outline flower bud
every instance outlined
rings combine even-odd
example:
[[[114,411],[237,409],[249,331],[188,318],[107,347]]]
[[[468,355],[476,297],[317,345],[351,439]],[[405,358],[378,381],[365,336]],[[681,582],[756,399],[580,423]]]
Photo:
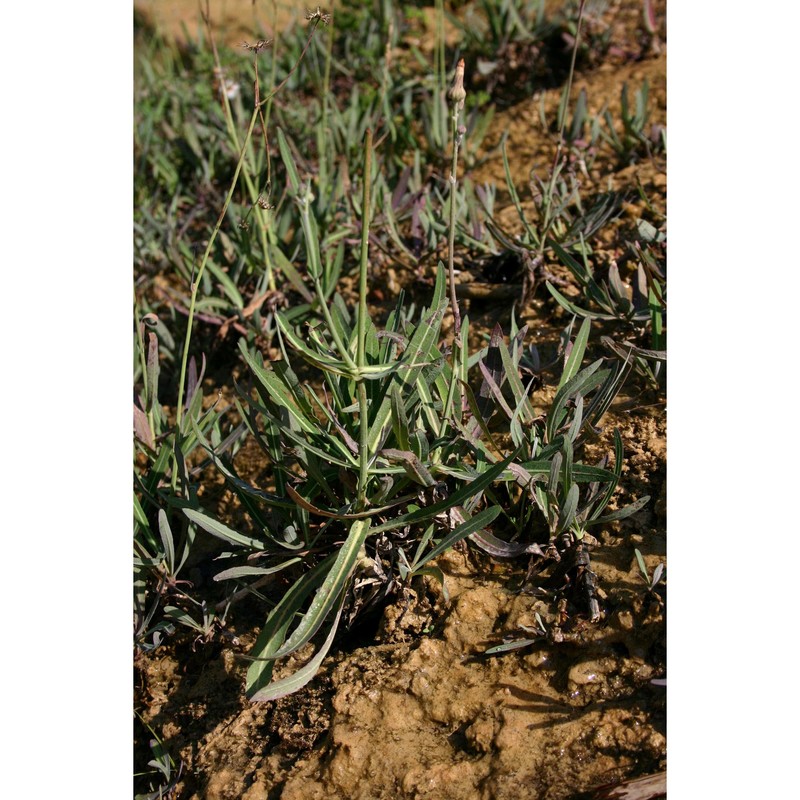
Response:
[[[463,83],[464,77],[465,62],[462,57],[457,64],[453,83],[448,94],[450,98],[456,105],[459,110],[463,108],[466,95]]]

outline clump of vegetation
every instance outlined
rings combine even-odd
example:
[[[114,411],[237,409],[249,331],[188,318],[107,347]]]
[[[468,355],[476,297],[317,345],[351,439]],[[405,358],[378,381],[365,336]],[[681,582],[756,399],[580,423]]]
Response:
[[[297,690],[313,678],[339,631],[425,574],[445,583],[434,559],[463,539],[496,558],[528,558],[529,575],[557,561],[577,569],[576,596],[595,621],[601,612],[589,559],[588,531],[640,511],[648,497],[611,511],[625,460],[621,435],[613,432],[613,454],[588,464],[584,448],[634,367],[657,385],[664,352],[665,275],[661,264],[659,231],[644,228],[633,249],[639,261],[633,297],[628,297],[616,271],[598,279],[590,264],[586,242],[615,216],[619,196],[603,194],[584,212],[573,162],[565,156],[583,126],[580,98],[569,136],[567,110],[580,35],[581,1],[553,168],[537,184],[537,220],[528,219],[504,157],[508,189],[524,232],[513,238],[493,219],[493,187],[479,192],[458,169],[476,159],[469,135],[484,133],[492,116],[468,105],[469,74],[460,55],[449,72],[441,30],[430,71],[419,78],[392,62],[402,23],[390,3],[380,3],[380,14],[344,16],[343,24],[361,30],[359,49],[334,35],[336,22],[320,9],[308,15],[306,34],[283,40],[280,55],[266,38],[246,46],[250,79],[230,77],[242,66],[223,61],[210,35],[211,55],[192,55],[218,88],[200,90],[178,58],[157,68],[144,61],[137,133],[136,253],[140,283],[136,294],[134,526],[135,640],[141,651],[152,650],[181,624],[203,642],[223,634],[231,606],[244,595],[264,600],[266,620],[249,655],[246,693],[253,700],[271,700]],[[531,299],[547,252],[553,253],[572,274],[584,298],[581,306],[547,283],[553,299],[583,323],[569,324],[563,335],[554,395],[542,413],[535,408],[540,366],[536,350],[526,347],[527,327],[494,328],[483,348],[470,350],[470,319],[459,306],[455,252],[460,248],[482,253],[506,249],[522,254],[528,266],[519,301]],[[422,305],[401,295],[383,323],[367,305],[377,264],[399,260],[427,279],[428,294]],[[198,326],[213,348],[235,338],[225,357],[242,367],[229,401],[204,395],[208,362],[191,352]],[[584,365],[593,319],[649,331],[649,348],[610,336],[609,354]],[[225,545],[210,569],[218,595],[203,596],[185,575],[206,533]],[[223,477],[245,513],[238,524],[208,507],[203,485],[209,467]],[[531,37],[513,3],[483,3],[491,35]],[[638,110],[624,125],[624,137],[604,133],[623,158],[641,146],[644,119]],[[264,482],[242,478],[236,457],[247,438],[263,452]],[[313,641],[318,643],[313,656],[289,675],[274,679],[273,666]],[[355,278],[357,303],[348,302],[341,278]],[[159,756],[154,765],[170,782],[175,765]],[[307,105],[285,99],[287,90],[308,92]],[[169,263],[175,273],[164,286],[153,278]],[[286,591],[264,595],[260,590],[280,578]],[[335,86],[347,85],[346,104]],[[160,80],[173,88],[160,97]],[[272,52],[266,71],[258,63]]]

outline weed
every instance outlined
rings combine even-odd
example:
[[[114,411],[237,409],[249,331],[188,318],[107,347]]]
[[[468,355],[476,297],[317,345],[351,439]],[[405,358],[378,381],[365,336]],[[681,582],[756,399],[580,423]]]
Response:
[[[445,582],[433,559],[464,539],[496,558],[529,558],[531,575],[556,562],[580,576],[575,585],[591,619],[601,615],[588,555],[590,529],[636,513],[648,497],[609,511],[622,473],[623,453],[619,432],[613,434],[613,463],[584,464],[584,448],[632,368],[631,358],[600,358],[583,367],[591,325],[588,312],[578,330],[566,329],[556,394],[543,415],[533,411],[539,355],[525,347],[527,328],[494,329],[485,348],[469,353],[470,319],[461,316],[455,284],[455,249],[460,242],[480,250],[497,242],[524,252],[537,270],[547,249],[563,255],[597,231],[616,211],[619,197],[606,195],[584,214],[576,176],[563,152],[583,135],[585,104],[577,106],[569,138],[562,113],[557,151],[548,180],[533,179],[538,220],[527,221],[503,150],[508,187],[527,234],[514,245],[493,219],[495,189],[458,181],[459,153],[469,152],[463,137],[481,126],[480,114],[467,115],[466,63],[458,59],[448,97],[443,31],[444,3],[438,2],[433,72],[422,78],[395,79],[390,46],[401,23],[387,2],[378,14],[331,19],[320,7],[310,13],[306,35],[247,45],[252,93],[212,45],[209,67],[220,88],[213,111],[218,143],[189,160],[190,171],[161,168],[156,150],[143,140],[138,153],[151,175],[163,183],[158,215],[170,214],[166,196],[201,181],[211,185],[207,203],[186,225],[194,234],[171,241],[169,255],[183,284],[186,328],[180,351],[148,305],[136,306],[135,369],[140,388],[135,404],[136,463],[134,516],[136,642],[150,650],[180,624],[205,642],[221,630],[234,597],[249,593],[270,605],[268,616],[249,655],[246,692],[252,700],[271,700],[295,691],[312,679],[339,631],[423,574]],[[416,265],[424,250],[434,251],[447,235],[447,263],[438,261],[427,306],[408,306],[402,293],[381,329],[366,307],[375,248]],[[237,332],[246,377],[235,385],[235,407],[204,402],[204,363],[190,357],[197,319]],[[223,602],[201,598],[183,576],[201,531],[226,544],[216,581],[226,588]],[[198,471],[210,462],[224,478],[248,516],[248,530],[236,530],[200,497]],[[616,319],[639,324],[645,309],[625,300],[614,276],[604,285],[576,260],[574,266]],[[638,243],[654,336],[663,297],[656,236]],[[235,455],[245,433],[262,449],[269,479],[256,485],[241,477]],[[275,676],[274,664],[315,640],[314,656],[287,675]],[[174,417],[163,410],[162,359],[176,369]],[[342,275],[356,264],[358,304],[353,308],[340,293]],[[311,115],[279,94],[288,87],[300,94],[316,86]],[[418,144],[419,126],[405,107],[421,96],[430,98],[421,117],[427,147]],[[445,193],[439,172],[422,159],[432,151],[451,164]],[[371,85],[356,81],[366,57],[381,65]],[[364,31],[361,43],[333,36],[337,26]],[[445,345],[442,327],[449,306],[454,320],[452,340]],[[143,233],[150,223],[142,212],[140,259],[151,254]],[[565,98],[569,96],[580,31],[579,18]],[[338,80],[349,86],[345,103],[331,93]],[[327,41],[316,42],[316,29],[331,23]],[[155,98],[148,118],[154,131],[159,112]],[[215,203],[215,224],[206,222]]]
[[[497,328],[485,354],[466,359],[468,320],[463,321],[461,346],[444,353],[437,344],[446,306],[444,265],[440,264],[432,302],[415,324],[399,304],[380,334],[366,314],[367,270],[366,233],[363,242],[358,313],[352,314],[338,295],[303,335],[278,314],[285,359],[268,364],[242,343],[241,350],[255,383],[252,390],[239,388],[240,413],[272,464],[274,487],[269,492],[241,481],[231,460],[221,457],[208,442],[203,445],[252,516],[258,535],[237,532],[198,507],[183,509],[189,520],[238,549],[251,564],[226,570],[223,577],[237,580],[303,567],[303,573],[272,610],[252,652],[246,692],[254,700],[270,700],[296,690],[312,679],[331,644],[343,617],[351,621],[366,607],[381,601],[416,573],[442,575],[426,564],[464,537],[496,557],[535,556],[544,560],[582,551],[586,529],[637,512],[649,498],[604,515],[622,471],[622,442],[615,434],[615,470],[583,465],[577,456],[584,428],[595,425],[621,386],[625,370],[602,369],[602,359],[580,370],[589,332],[587,320],[568,350],[557,394],[545,419],[536,417],[518,373],[524,329],[507,349]],[[298,650],[322,629],[326,637],[311,660],[287,677],[272,681],[273,662]],[[317,391],[299,380],[289,358],[289,349],[321,373],[323,382]],[[501,409],[513,447],[503,449],[487,424],[496,409]],[[484,377],[477,397],[470,388],[467,373],[471,362]],[[499,538],[488,527],[498,520],[519,544]],[[531,540],[542,517],[545,524],[545,541]],[[511,389],[510,401],[503,395],[503,383]],[[323,290],[318,276],[314,282],[318,296]],[[362,208],[368,208],[367,181]],[[405,549],[416,551],[410,561]]]
[[[144,773],[135,773],[134,778],[143,778],[151,776],[158,776],[158,784],[155,788],[152,779],[150,783],[150,791],[146,793],[135,794],[134,800],[167,800],[175,796],[175,792],[183,770],[183,761],[176,767],[175,763],[163,741],[149,724],[145,723],[139,714],[135,712],[137,718],[141,724],[145,726],[151,735],[149,746],[153,758],[146,765],[152,768]]]
[[[626,165],[647,157],[666,152],[666,129],[655,124],[647,131],[647,126],[650,117],[649,100],[649,82],[645,79],[640,88],[636,90],[633,106],[630,102],[628,84],[624,82],[620,96],[620,119],[621,125],[617,125],[611,111],[606,108],[601,114],[606,125],[599,128],[600,135],[611,147],[617,156],[621,164]]]
[[[635,549],[635,555],[640,574],[647,588],[648,593],[655,595],[655,588],[662,579],[665,566],[663,562],[658,564],[654,570],[651,576],[646,568],[643,556],[639,550]]]

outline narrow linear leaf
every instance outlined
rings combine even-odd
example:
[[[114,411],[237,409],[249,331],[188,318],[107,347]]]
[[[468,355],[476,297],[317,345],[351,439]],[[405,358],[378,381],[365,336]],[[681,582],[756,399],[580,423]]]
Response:
[[[214,576],[213,580],[218,582],[226,580],[244,578],[242,577],[262,576],[276,573],[294,564],[302,561],[301,557],[295,557],[273,567],[247,567],[243,566],[230,568],[221,572]]]
[[[662,576],[665,564],[661,561],[656,567],[654,571],[651,583],[651,589],[655,588]]]
[[[587,526],[606,523],[611,521],[620,520],[628,517],[642,509],[650,501],[650,496],[644,496],[635,502],[623,508],[588,522]]]
[[[285,656],[303,646],[319,629],[336,602],[346,588],[347,582],[358,560],[359,552],[369,533],[371,518],[354,521],[347,539],[341,547],[334,563],[306,613],[300,623],[282,647],[271,658],[278,658]]]
[[[175,563],[174,539],[167,517],[166,513],[164,509],[159,509],[158,516],[158,521],[159,531],[164,548],[166,562],[170,571],[174,571]]]
[[[598,359],[568,381],[558,390],[548,413],[546,428],[547,441],[551,442],[555,437],[557,431],[567,414],[566,406],[570,397],[579,393],[585,396],[604,381],[608,374],[607,370],[598,371],[604,359]]]
[[[371,533],[378,533],[424,521],[433,517],[456,506],[464,505],[467,500],[481,492],[500,476],[508,466],[519,454],[521,448],[517,448],[507,458],[491,467],[470,482],[462,486],[455,492],[437,503],[397,517],[385,523],[373,527]]]
[[[577,484],[573,484],[568,492],[567,497],[559,514],[557,524],[557,530],[562,531],[567,530],[571,524],[576,514],[579,495],[579,488]]]
[[[634,552],[635,552],[636,559],[640,570],[645,579],[649,580],[648,572],[642,555],[638,548],[635,548]]]
[[[400,462],[409,478],[419,484],[425,487],[435,486],[436,482],[429,471],[414,452],[407,450],[402,450],[390,448],[379,451],[379,455],[385,458],[391,463]]]
[[[277,127],[277,133],[278,141],[281,157],[284,163],[289,181],[292,194],[295,195],[299,192],[300,186],[300,181],[295,164],[295,160],[286,137],[281,128]]]
[[[567,360],[560,380],[557,388],[559,389],[577,374],[584,356],[591,326],[591,322],[588,318],[583,320],[579,331],[573,344],[572,350]]]
[[[269,683],[275,662],[270,656],[277,651],[285,639],[286,632],[293,618],[307,597],[319,586],[334,560],[335,556],[331,555],[296,581],[270,613],[247,658],[252,661],[247,673],[245,690],[248,697],[252,700],[254,695]]]
[[[354,520],[363,519],[378,514],[384,513],[396,507],[416,498],[417,494],[411,494],[398,498],[391,503],[380,507],[374,507],[362,512],[345,513],[337,512],[320,508],[312,504],[298,493],[294,488],[287,484],[286,488],[287,492],[296,504],[310,513],[327,518],[341,520]]]
[[[474,532],[483,528],[494,520],[502,510],[499,506],[492,506],[479,512],[472,517],[467,519],[448,534],[428,553],[418,563],[422,565],[435,558],[450,548],[459,541],[467,537]]]
[[[498,558],[515,558],[524,554],[533,554],[541,556],[545,555],[540,546],[535,543],[511,543],[500,539],[487,531],[484,530],[470,535],[470,540],[482,550],[492,556]]]
[[[183,513],[193,522],[208,533],[229,543],[246,547],[259,551],[267,549],[267,544],[260,540],[242,534],[232,529],[215,519],[200,511],[184,507]]]
[[[484,651],[484,655],[496,655],[522,648],[541,641],[541,639],[521,639],[515,641],[502,644],[488,649]]]
[[[307,664],[287,677],[269,684],[264,688],[253,693],[250,699],[255,702],[264,702],[278,699],[294,692],[301,688],[311,681],[317,673],[334,640],[340,620],[344,602],[345,593],[343,590],[340,594],[338,609],[327,637],[315,655]]]

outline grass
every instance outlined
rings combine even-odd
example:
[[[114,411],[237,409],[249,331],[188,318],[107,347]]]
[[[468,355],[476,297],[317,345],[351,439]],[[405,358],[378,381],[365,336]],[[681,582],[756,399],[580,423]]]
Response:
[[[265,622],[250,653],[245,692],[254,702],[278,699],[310,682],[341,631],[424,574],[445,582],[435,558],[462,540],[495,557],[526,558],[539,570],[557,560],[588,566],[588,532],[641,511],[649,497],[614,508],[625,461],[621,435],[614,431],[612,452],[591,464],[585,448],[633,370],[657,390],[664,385],[666,293],[663,230],[641,220],[630,246],[637,277],[630,294],[615,267],[599,277],[591,244],[616,216],[621,200],[613,192],[582,200],[577,151],[588,127],[594,147],[608,146],[619,160],[654,154],[646,135],[646,87],[630,110],[624,89],[620,133],[610,110],[589,121],[585,92],[572,103],[571,80],[582,44],[583,1],[574,19],[572,52],[550,168],[532,183],[533,216],[511,175],[505,148],[506,190],[519,217],[521,234],[511,234],[495,219],[495,186],[478,190],[468,174],[479,156],[469,137],[487,131],[493,115],[468,88],[474,73],[467,57],[445,46],[443,3],[437,3],[434,51],[396,57],[409,23],[400,6],[383,1],[370,13],[347,3],[332,18],[319,9],[299,28],[247,45],[236,56],[217,47],[212,34],[182,54],[161,43],[140,55],[135,147],[136,203],[134,550],[135,643],[142,652],[155,649],[180,627],[206,643],[220,634],[239,599],[253,596],[263,602]],[[535,396],[542,366],[513,317],[507,334],[498,325],[475,347],[476,329],[459,306],[456,265],[478,254],[524,253],[529,265],[517,304],[523,308],[545,276],[549,302],[570,314],[554,373],[555,395],[547,402]],[[534,41],[549,24],[539,4],[519,8],[506,1],[472,7],[487,18],[464,52],[476,52],[501,35],[503,47]],[[401,293],[392,309],[371,309],[368,302],[388,264],[400,264],[424,278],[412,299]],[[243,511],[236,521],[207,505],[212,472],[222,477]],[[593,620],[602,614],[590,569],[581,570],[574,597]],[[241,476],[236,457],[248,439],[262,453],[262,481]],[[546,278],[545,266],[556,258],[582,300],[570,299]],[[318,645],[311,659],[276,679],[273,666],[313,641]],[[605,355],[588,361],[593,320],[608,324]],[[190,567],[214,571],[211,588],[196,589],[185,576]],[[219,390],[215,398],[204,380],[213,369]],[[155,765],[170,780],[170,761]],[[522,24],[534,9],[537,28]]]

